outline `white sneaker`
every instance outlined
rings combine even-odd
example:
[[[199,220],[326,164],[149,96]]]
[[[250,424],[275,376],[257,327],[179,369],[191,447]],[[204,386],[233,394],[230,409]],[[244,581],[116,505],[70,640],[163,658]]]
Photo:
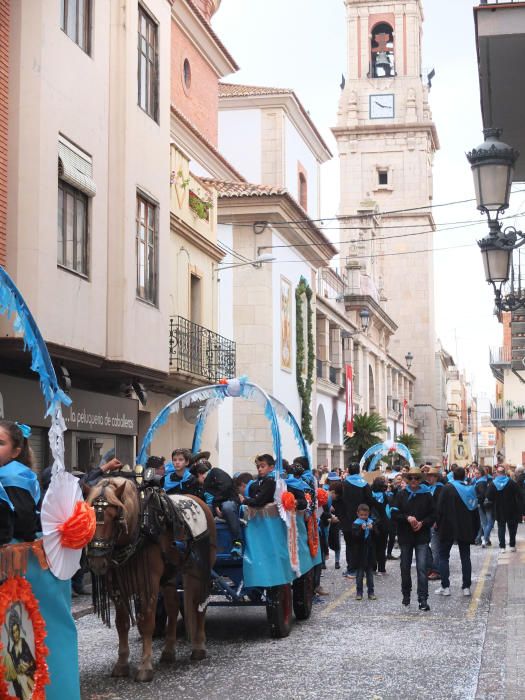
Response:
[[[500,553],[505,553],[506,551],[506,547],[500,547],[499,550]]]
[[[464,588],[463,591],[463,596],[468,597],[472,596],[471,595],[471,591],[470,588]]]
[[[482,548],[486,548],[486,543],[485,538],[482,537],[481,544]]]
[[[445,588],[441,587],[435,590],[435,594],[445,596],[449,596],[451,595],[449,587]]]
[[[514,552],[518,551],[516,549],[516,547],[510,547],[510,552]]]

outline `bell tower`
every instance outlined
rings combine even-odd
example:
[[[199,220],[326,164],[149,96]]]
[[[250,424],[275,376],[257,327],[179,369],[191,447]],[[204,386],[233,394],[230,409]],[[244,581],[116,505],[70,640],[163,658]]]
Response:
[[[421,0],[345,0],[348,44],[346,81],[341,93],[336,126],[333,130],[338,146],[340,161],[340,183],[341,267],[355,270],[358,265],[377,288],[377,297],[385,310],[398,325],[398,330],[391,340],[389,351],[401,364],[409,351],[414,355],[412,371],[417,377],[414,404],[436,405],[434,394],[436,390],[433,263],[432,164],[439,143],[428,100],[429,87],[422,81],[422,42],[423,10]],[[422,427],[423,453],[426,459],[440,460],[442,449],[441,418],[421,407],[416,413]],[[375,217],[363,217],[364,209],[375,212]]]

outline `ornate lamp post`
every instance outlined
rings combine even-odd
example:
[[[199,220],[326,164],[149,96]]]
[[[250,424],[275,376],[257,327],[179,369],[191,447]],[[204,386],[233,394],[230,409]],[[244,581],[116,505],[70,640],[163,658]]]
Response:
[[[488,215],[489,234],[478,243],[482,254],[486,279],[493,287],[497,311],[515,310],[525,305],[525,298],[521,293],[521,288],[517,294],[513,287],[508,294],[502,295],[502,288],[511,276],[512,252],[525,243],[525,234],[511,226],[503,229],[499,220],[499,215],[508,208],[515,163],[519,155],[518,151],[499,140],[501,129],[484,129],[485,142],[466,155],[472,169],[478,210]]]

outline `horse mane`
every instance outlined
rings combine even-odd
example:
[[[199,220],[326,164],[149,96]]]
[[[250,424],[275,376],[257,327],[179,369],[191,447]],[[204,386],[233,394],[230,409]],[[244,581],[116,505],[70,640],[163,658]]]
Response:
[[[135,486],[131,480],[121,477],[112,477],[104,479],[94,486],[89,494],[88,501],[91,505],[95,499],[100,496],[105,488],[104,496],[109,504],[122,509],[129,533],[133,530],[133,526],[138,522],[139,503]],[[124,484],[124,488],[122,500],[117,497],[115,491]]]

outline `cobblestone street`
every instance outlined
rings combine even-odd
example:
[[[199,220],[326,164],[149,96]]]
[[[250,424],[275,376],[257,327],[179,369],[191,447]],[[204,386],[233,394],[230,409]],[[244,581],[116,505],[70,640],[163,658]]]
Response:
[[[460,596],[459,556],[454,548],[452,558],[452,595],[448,599],[434,595],[436,584],[430,586],[431,613],[420,613],[413,601],[408,613],[401,605],[398,562],[389,562],[387,577],[376,577],[377,601],[355,602],[355,585],[343,578],[330,559],[322,583],[330,593],[324,604],[315,605],[310,621],[295,624],[288,639],[273,640],[268,637],[264,608],[211,608],[207,620],[209,658],[200,664],[190,664],[188,643],[179,644],[176,666],[157,666],[154,682],[141,686],[130,680],[113,680],[109,676],[116,654],[116,630],[106,630],[91,614],[78,621],[81,661],[82,699],[87,700],[122,700],[130,698],[203,698],[230,700],[252,697],[303,700],[326,696],[334,699],[391,700],[402,698],[513,700],[519,697],[518,679],[523,676],[525,602],[519,583],[525,569],[525,539],[522,525],[518,553],[499,554],[498,547],[486,548],[472,547],[473,573],[472,598]],[[131,634],[132,660],[136,661],[139,655],[138,633],[134,629]],[[156,659],[160,658],[161,642],[157,641],[154,646]]]

